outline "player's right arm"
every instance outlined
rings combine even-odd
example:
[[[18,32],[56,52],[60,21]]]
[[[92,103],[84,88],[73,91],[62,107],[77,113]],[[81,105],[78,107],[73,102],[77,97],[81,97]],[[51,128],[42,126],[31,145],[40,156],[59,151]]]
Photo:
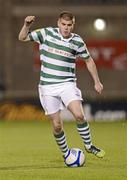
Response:
[[[19,40],[22,41],[29,41],[30,39],[28,35],[28,34],[30,30],[30,28],[32,24],[35,20],[35,16],[27,16],[24,21],[24,24],[19,34]]]

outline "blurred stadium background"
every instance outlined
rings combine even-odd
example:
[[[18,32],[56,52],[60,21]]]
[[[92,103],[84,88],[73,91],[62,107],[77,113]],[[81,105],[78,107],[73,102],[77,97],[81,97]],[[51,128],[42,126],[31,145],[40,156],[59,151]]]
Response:
[[[0,0],[0,31],[1,35],[0,50],[0,179],[3,180],[64,180],[81,180],[85,179],[90,180],[127,180],[127,145],[126,141],[127,137],[127,32],[127,0],[5,0]],[[56,26],[56,21],[59,13],[64,10],[68,10],[74,13],[76,17],[76,23],[75,32],[81,35],[85,41],[91,54],[94,59],[97,66],[100,77],[104,85],[104,92],[99,96],[94,90],[92,80],[83,63],[78,58],[77,63],[78,86],[82,91],[83,97],[85,101],[84,105],[84,109],[86,113],[87,119],[95,121],[102,121],[98,123],[94,122],[90,123],[93,140],[95,139],[95,143],[106,151],[106,156],[101,160],[86,153],[86,165],[81,168],[66,168],[56,143],[53,139],[49,120],[45,122],[47,118],[44,114],[41,107],[38,96],[39,68],[39,56],[37,44],[29,42],[23,43],[18,40],[18,35],[20,30],[27,15],[36,15],[36,22],[31,29],[35,29],[41,27],[52,26]],[[74,122],[70,123],[65,122],[64,127],[67,134],[68,143],[69,147],[77,147],[84,149],[83,145],[76,131]],[[73,119],[71,115],[63,110],[62,115],[63,119],[68,120]],[[101,19],[99,26],[95,27],[98,18]],[[109,122],[116,121],[113,123]]]
[[[18,34],[23,24],[25,16],[30,15],[36,15],[36,22],[33,26],[32,29],[49,26],[56,26],[56,21],[59,13],[64,10],[72,11],[76,17],[76,23],[75,32],[81,35],[85,41],[94,59],[98,69],[100,77],[104,85],[104,91],[101,95],[97,95],[93,88],[93,83],[89,74],[80,60],[77,60],[77,68],[78,86],[82,91],[83,96],[86,101],[85,104],[85,109],[88,119],[101,120],[114,120],[127,119],[127,32],[127,25],[126,21],[127,17],[127,0],[70,0],[12,0],[14,1],[6,0],[0,0],[0,14],[1,36],[0,51],[1,55],[0,64],[0,119],[12,120],[29,119],[45,119],[45,116],[41,113],[37,87],[39,80],[39,58],[37,45],[29,42],[25,43],[19,42],[18,38]],[[104,20],[104,29],[96,29],[94,25],[95,20],[98,18]],[[62,116],[66,119],[71,119],[69,114],[63,112]]]

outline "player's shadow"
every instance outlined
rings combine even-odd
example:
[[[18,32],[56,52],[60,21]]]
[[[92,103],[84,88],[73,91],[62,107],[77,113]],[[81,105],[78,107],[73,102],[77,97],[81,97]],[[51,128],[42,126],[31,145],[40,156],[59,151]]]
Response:
[[[56,169],[65,168],[67,167],[63,164],[65,163],[59,162],[57,163],[60,165],[56,165],[56,161],[55,163],[53,162],[48,162],[48,165],[43,164],[37,165],[24,165],[12,166],[8,166],[0,167],[0,171],[13,170],[22,170],[20,169],[24,170],[25,168],[25,170],[29,169],[27,170],[32,169],[51,169],[49,168],[53,169],[51,168]]]
[[[37,165],[22,165],[20,166],[12,166],[4,167],[0,167],[0,171],[7,170],[18,170],[21,169],[19,170],[24,169],[26,170],[27,169],[45,169],[54,168],[52,169],[56,168],[54,169],[63,168],[67,168],[64,166],[51,166]]]

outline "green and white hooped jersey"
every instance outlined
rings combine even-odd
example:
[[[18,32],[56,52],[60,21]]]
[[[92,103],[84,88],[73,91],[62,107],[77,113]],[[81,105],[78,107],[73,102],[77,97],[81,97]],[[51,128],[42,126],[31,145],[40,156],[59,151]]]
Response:
[[[72,82],[76,81],[75,72],[75,68],[76,58],[79,57],[83,58],[84,60],[88,58],[90,56],[85,44],[81,37],[79,35],[72,33],[70,38],[67,39],[63,38],[59,31],[59,28],[55,28],[50,27],[46,28],[39,29],[29,33],[29,36],[30,40],[39,43],[40,56],[40,60],[42,61],[41,67],[40,78],[40,84],[42,85],[46,85],[59,83],[66,82]]]

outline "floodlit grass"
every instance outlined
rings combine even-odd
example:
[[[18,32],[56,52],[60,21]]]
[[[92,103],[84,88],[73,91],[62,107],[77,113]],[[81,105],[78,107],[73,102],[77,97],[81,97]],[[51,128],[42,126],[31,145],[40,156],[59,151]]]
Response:
[[[59,150],[53,137],[51,130],[50,123],[48,122],[4,122],[0,121],[0,180],[126,180],[127,178],[127,122],[125,121],[120,122],[104,123],[90,123],[92,134],[93,143],[102,148],[106,151],[106,155],[103,159],[99,159],[90,154],[85,153],[86,157],[86,162],[84,167],[78,168],[69,168],[65,166]],[[72,147],[78,147],[83,149],[83,144],[77,132],[75,127],[75,123],[69,123],[65,122],[65,129],[69,146]]]

